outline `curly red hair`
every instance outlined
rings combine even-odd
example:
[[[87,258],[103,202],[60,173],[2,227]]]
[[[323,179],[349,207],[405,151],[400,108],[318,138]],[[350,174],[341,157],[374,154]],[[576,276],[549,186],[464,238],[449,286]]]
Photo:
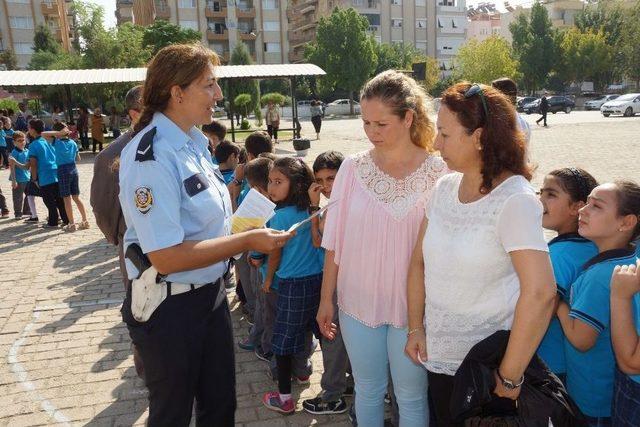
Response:
[[[495,178],[505,171],[509,171],[517,175],[521,175],[529,181],[532,177],[532,171],[525,158],[525,135],[517,125],[515,108],[506,96],[499,91],[487,85],[480,85],[485,99],[488,112],[488,116],[485,112],[480,95],[476,95],[466,98],[464,94],[473,85],[468,82],[461,82],[450,87],[442,94],[441,103],[456,114],[457,118],[469,135],[479,128],[483,129],[480,139],[482,164],[481,168],[482,180],[480,191],[484,193],[491,191]]]

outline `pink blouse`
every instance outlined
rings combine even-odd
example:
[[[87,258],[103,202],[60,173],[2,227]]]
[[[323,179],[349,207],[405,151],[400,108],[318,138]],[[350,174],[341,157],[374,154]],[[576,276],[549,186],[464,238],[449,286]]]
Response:
[[[420,225],[425,216],[426,205],[437,180],[449,171],[441,157],[430,155],[418,169],[404,179],[396,179],[386,174],[377,167],[368,151],[347,158],[341,166],[333,186],[331,200],[339,200],[329,211],[324,228],[322,246],[328,250],[335,251],[335,262],[339,266],[337,281],[338,305],[342,311],[372,328],[387,324],[400,328],[406,327],[407,319],[406,284],[410,258],[417,240]]]

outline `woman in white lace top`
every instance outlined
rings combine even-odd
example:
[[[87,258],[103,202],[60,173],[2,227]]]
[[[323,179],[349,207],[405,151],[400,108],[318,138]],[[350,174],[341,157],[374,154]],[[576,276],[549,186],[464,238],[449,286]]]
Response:
[[[542,227],[542,206],[529,183],[531,173],[525,161],[524,136],[517,128],[515,110],[506,97],[492,87],[460,83],[449,88],[443,95],[438,117],[436,145],[448,166],[456,172],[441,178],[434,189],[411,261],[408,281],[409,329],[422,331],[409,336],[406,351],[416,361],[420,360],[427,366],[432,406],[438,425],[455,426],[449,411],[454,375],[471,347],[499,330],[512,330],[504,358],[495,373],[497,386],[493,393],[500,397],[514,399],[518,397],[524,373],[546,330],[552,313],[556,288]]]
[[[407,311],[406,288],[408,265],[429,196],[437,179],[448,172],[443,160],[431,154],[435,128],[428,116],[425,93],[411,78],[389,70],[377,76],[364,86],[361,98],[361,107],[364,129],[373,146],[371,150],[350,157],[342,163],[333,186],[331,199],[338,202],[328,213],[321,244],[326,250],[321,302],[317,318],[322,332],[329,340],[334,338],[338,321],[353,370],[356,390],[356,413],[359,426],[383,427],[384,399],[390,369],[400,414],[400,425],[404,427],[423,427],[428,423],[427,388],[426,370],[405,355]],[[337,286],[338,315],[331,299]]]

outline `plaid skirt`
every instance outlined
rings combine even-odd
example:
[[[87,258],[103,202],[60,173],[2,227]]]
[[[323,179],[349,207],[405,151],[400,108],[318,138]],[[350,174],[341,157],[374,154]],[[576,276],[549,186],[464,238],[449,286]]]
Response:
[[[640,383],[636,382],[616,368],[615,379],[613,404],[612,411],[612,427],[635,427],[640,426]]]
[[[73,195],[80,195],[79,186],[79,178],[77,169],[75,163],[71,163],[58,166],[57,172],[59,188],[59,192],[61,197],[67,197]]]
[[[272,339],[272,352],[276,355],[290,355],[298,353],[304,350],[305,338],[305,333],[311,329],[317,336],[319,332],[316,319],[320,298],[320,293],[322,281],[322,273],[314,275],[300,278],[286,279],[278,278],[278,287],[277,310]]]

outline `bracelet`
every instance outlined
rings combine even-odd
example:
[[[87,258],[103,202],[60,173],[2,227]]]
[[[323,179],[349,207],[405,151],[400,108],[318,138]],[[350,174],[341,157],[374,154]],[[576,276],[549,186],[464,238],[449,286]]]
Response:
[[[498,377],[502,383],[503,386],[509,390],[513,390],[517,388],[521,387],[524,382],[525,378],[524,374],[516,384],[512,380],[504,378],[497,367],[496,372]]]
[[[407,337],[408,337],[413,334],[420,331],[424,331],[424,327],[420,327],[412,329],[407,332]]]

